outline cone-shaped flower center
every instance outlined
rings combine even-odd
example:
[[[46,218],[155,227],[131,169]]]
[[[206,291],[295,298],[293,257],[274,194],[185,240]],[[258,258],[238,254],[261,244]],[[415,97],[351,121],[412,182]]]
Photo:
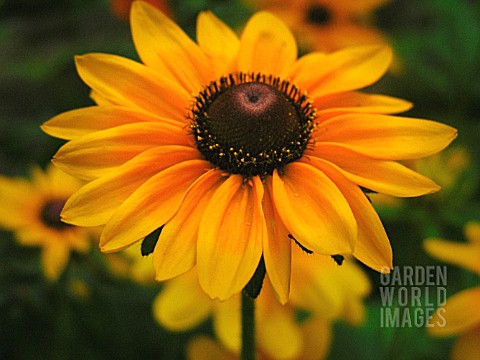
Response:
[[[60,214],[65,204],[65,200],[50,200],[52,201],[47,201],[41,209],[40,213],[40,217],[43,224],[48,227],[57,229],[62,230],[72,226],[61,221]]]
[[[308,22],[315,25],[326,25],[331,21],[332,15],[331,11],[327,8],[323,6],[316,4],[318,5],[313,5],[309,7],[306,14],[306,18],[307,22]]]
[[[281,79],[259,75],[248,75],[239,73],[210,84],[200,93],[192,110],[192,128],[198,148],[205,158],[218,167],[231,173],[241,174],[247,177],[271,174],[274,169],[281,169],[288,163],[300,158],[309,142],[313,127],[314,111],[307,99],[296,87]]]
[[[301,127],[299,117],[295,108],[281,92],[269,85],[261,83],[245,83],[237,86],[221,94],[208,108],[210,130],[215,134],[218,142],[227,143],[235,148],[244,148],[257,153],[273,148],[281,148],[295,130]]]

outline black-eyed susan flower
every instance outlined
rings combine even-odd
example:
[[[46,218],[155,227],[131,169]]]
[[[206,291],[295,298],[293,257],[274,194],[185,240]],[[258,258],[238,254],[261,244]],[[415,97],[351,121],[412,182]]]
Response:
[[[62,214],[64,222],[81,226],[105,225],[100,241],[103,252],[117,251],[143,240],[152,251],[157,280],[166,280],[186,272],[196,264],[201,288],[212,297],[224,300],[243,289],[263,261],[274,290],[281,302],[287,301],[290,285],[291,247],[299,245],[306,251],[325,255],[352,254],[373,269],[392,266],[392,253],[384,228],[362,189],[406,197],[426,194],[439,190],[434,182],[396,162],[430,155],[446,147],[457,135],[454,128],[432,121],[386,115],[410,109],[410,102],[385,96],[365,94],[356,90],[373,83],[386,71],[392,58],[389,48],[373,46],[348,49],[330,54],[312,53],[297,60],[297,46],[289,29],[273,15],[262,11],[252,17],[239,37],[213,14],[205,11],[198,16],[197,44],[161,12],[139,0],[132,5],[131,20],[133,38],[142,63],[109,54],[92,54],[76,57],[79,75],[91,89],[97,105],[60,114],[43,125],[44,132],[70,141],[56,153],[54,161],[62,170],[89,182],[69,199]]]
[[[313,255],[306,257],[299,248],[292,252],[292,288],[289,302],[285,305],[280,305],[275,296],[269,281],[265,281],[264,286],[256,301],[255,331],[257,339],[257,351],[269,359],[286,359],[324,358],[328,351],[332,336],[331,329],[335,321],[343,320],[353,325],[358,325],[364,320],[365,314],[363,301],[370,291],[370,284],[367,277],[354,261],[347,259],[342,266],[338,266],[329,256]],[[240,295],[234,296],[226,301],[211,300],[200,287],[194,270],[166,283],[162,291],[155,299],[153,309],[155,319],[164,327],[173,331],[187,331],[199,325],[211,315],[215,334],[224,348],[237,355],[240,351],[241,317],[240,306]],[[303,313],[303,319],[299,320],[298,311]],[[307,354],[315,354],[315,357],[307,357]]]
[[[470,289],[464,290],[448,298],[443,306],[438,309],[436,313],[430,321],[427,331],[432,335],[441,337],[458,335],[451,352],[451,358],[455,360],[472,360],[480,358],[480,310],[478,305],[480,302],[480,286]],[[427,239],[424,243],[425,248],[429,254],[441,260],[460,266],[477,274],[480,275],[480,223],[476,222],[470,222],[465,227],[465,235],[468,241],[467,243],[456,242],[439,239]]]
[[[44,173],[40,168],[33,168],[31,179],[0,177],[0,226],[14,232],[19,243],[26,246],[36,246],[41,248],[41,261],[44,272],[48,279],[55,280],[60,276],[67,265],[72,251],[85,252],[90,248],[90,242],[91,230],[77,227],[61,222],[60,213],[66,201],[82,184],[76,179],[64,173],[54,166],[49,166]]]
[[[301,45],[308,49],[329,52],[338,50],[348,46],[372,44],[388,44],[388,39],[380,30],[375,27],[372,20],[374,12],[390,0],[294,0],[290,1],[272,0],[262,0],[258,1],[244,0],[247,4],[255,9],[261,9],[269,11],[283,20],[291,29],[295,29],[295,34],[298,38]]]

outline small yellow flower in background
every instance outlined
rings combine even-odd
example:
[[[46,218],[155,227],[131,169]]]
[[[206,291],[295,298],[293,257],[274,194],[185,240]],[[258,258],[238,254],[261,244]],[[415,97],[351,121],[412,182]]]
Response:
[[[15,232],[16,238],[21,245],[42,247],[41,260],[45,275],[51,280],[56,280],[67,266],[71,251],[86,252],[90,247],[91,230],[66,224],[60,220],[60,213],[67,199],[77,190],[81,187],[82,183],[76,179],[64,173],[51,164],[44,173],[40,168],[33,168],[31,179],[0,177],[0,226],[4,228]]]
[[[256,333],[258,350],[268,358],[277,359],[305,359],[308,353],[316,354],[315,359],[323,358],[328,351],[331,338],[331,326],[335,320],[344,320],[354,325],[361,324],[365,316],[363,301],[370,292],[370,284],[368,278],[352,260],[348,259],[340,267],[328,256],[314,255],[304,256],[300,249],[296,249],[292,261],[292,286],[290,300],[285,306],[278,303],[270,283],[266,280],[260,294],[256,300]],[[154,301],[153,310],[155,319],[164,327],[173,331],[183,331],[193,328],[212,316],[215,334],[225,348],[238,355],[240,348],[241,319],[240,310],[240,295],[235,296],[224,302],[210,299],[200,288],[195,270],[166,283],[164,288]],[[306,314],[305,319],[298,321],[298,309]]]
[[[106,225],[99,241],[104,253],[122,250],[137,242],[153,243],[153,259],[157,281],[167,280],[184,273],[196,265],[200,286],[210,297],[224,300],[240,292],[250,280],[263,258],[269,280],[279,300],[285,304],[290,292],[291,247],[302,246],[306,251],[324,255],[351,254],[375,270],[392,267],[391,247],[379,218],[361,188],[403,197],[424,195],[440,189],[433,181],[401,165],[395,161],[424,157],[442,150],[456,137],[456,129],[433,121],[389,116],[411,108],[410,102],[386,96],[362,93],[357,90],[376,82],[389,67],[392,56],[389,48],[378,46],[351,48],[329,54],[313,53],[297,59],[297,46],[291,31],[271,13],[259,12],[250,19],[240,37],[210,12],[200,12],[197,24],[197,44],[163,13],[145,2],[137,1],[132,5],[131,24],[134,42],[143,64],[114,55],[94,54],[76,57],[79,75],[90,88],[97,105],[60,114],[43,125],[43,131],[69,141],[55,154],[54,163],[63,170],[89,182],[69,199],[62,214],[63,221],[80,226]]]
[[[474,288],[462,291],[452,296],[447,299],[443,309],[439,309],[430,322],[432,326],[426,329],[431,335],[440,337],[458,335],[452,350],[451,355],[452,359],[457,360],[475,360],[480,359],[480,286]],[[455,242],[437,239],[427,239],[424,244],[428,253],[443,261],[457,265],[480,275],[480,223],[476,223],[472,222],[467,224],[465,228],[465,233],[468,243]]]
[[[289,1],[277,0],[243,0],[254,9],[270,11],[284,21],[290,28],[294,30],[300,44],[307,49],[326,52],[332,52],[349,46],[370,44],[387,45],[388,41],[385,35],[373,26],[372,16],[374,12],[390,0],[293,0]]]

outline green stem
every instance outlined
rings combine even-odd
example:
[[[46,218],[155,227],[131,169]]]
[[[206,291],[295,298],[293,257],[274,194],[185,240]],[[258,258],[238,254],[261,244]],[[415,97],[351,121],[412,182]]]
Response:
[[[255,300],[250,297],[246,292],[247,291],[242,291],[242,303],[241,307],[242,315],[242,339],[241,360],[255,360]]]

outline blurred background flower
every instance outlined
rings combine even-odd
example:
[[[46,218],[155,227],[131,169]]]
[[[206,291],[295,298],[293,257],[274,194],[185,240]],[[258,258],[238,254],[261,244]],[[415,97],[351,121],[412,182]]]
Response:
[[[427,329],[431,335],[441,337],[458,335],[451,353],[451,358],[455,360],[472,360],[480,358],[480,311],[478,305],[480,302],[480,286],[461,291],[449,297],[443,307],[438,309],[431,321],[431,326]],[[480,222],[468,223],[465,227],[465,236],[468,242],[466,243],[449,241],[440,239],[429,239],[425,240],[424,245],[428,253],[442,261],[457,265],[474,272],[477,276],[480,275]],[[479,281],[477,278],[477,285]]]
[[[64,173],[51,164],[44,173],[39,167],[32,170],[31,180],[19,178],[12,179],[5,177],[0,177],[0,226],[15,232],[15,236],[21,245],[28,246],[39,246],[42,251],[41,260],[44,273],[51,280],[56,280],[61,274],[68,263],[71,251],[86,253],[90,247],[93,235],[99,235],[98,229],[94,228],[87,229],[68,225],[61,221],[60,214],[67,199],[77,190],[81,187],[82,183],[78,180]]]
[[[304,49],[326,52],[332,52],[350,46],[372,44],[385,45],[389,43],[386,37],[374,24],[375,12],[391,0],[293,0],[289,1],[275,0],[244,0],[246,4],[256,10],[264,10],[272,12],[286,22],[289,27],[295,31],[300,43]]]
[[[331,344],[332,328],[335,321],[343,320],[352,325],[360,326],[365,319],[364,300],[370,292],[370,281],[353,259],[346,259],[341,266],[328,256],[314,255],[306,256],[300,248],[293,250],[292,269],[291,299],[284,307],[278,302],[269,281],[265,280],[262,290],[256,301],[256,328],[258,352],[270,359],[324,359]],[[214,333],[224,348],[230,352],[238,355],[240,350],[240,294],[224,302],[212,300],[202,291],[198,283],[196,271],[194,270],[178,278],[168,281],[153,303],[153,314],[159,324],[173,331],[184,331],[196,327],[212,316]]]
[[[392,0],[370,10],[365,23],[390,42],[402,64],[402,72],[393,77],[390,73],[367,91],[374,93],[384,93],[407,99],[416,105],[405,115],[414,117],[433,118],[459,129],[459,136],[452,148],[439,155],[412,165],[421,167],[418,171],[429,175],[446,190],[424,198],[406,201],[368,194],[382,219],[393,248],[395,265],[444,265],[441,260],[428,255],[421,244],[426,237],[461,239],[466,222],[480,220],[480,142],[480,121],[479,115],[480,83],[478,79],[480,59],[480,3],[476,0]],[[87,253],[71,251],[68,264],[56,282],[46,280],[41,264],[41,247],[20,245],[14,231],[2,229],[0,236],[0,359],[112,359],[135,359],[139,358],[184,359],[192,346],[188,344],[199,335],[208,336],[213,342],[215,331],[211,319],[190,330],[172,332],[158,325],[152,314],[152,302],[162,289],[162,285],[149,281],[147,275],[135,275],[138,261],[139,268],[149,268],[152,256],[142,257],[140,246],[133,246],[116,267],[110,263],[110,256],[101,255],[94,244]],[[113,53],[136,59],[128,23],[113,13],[111,0],[2,0],[0,6],[0,175],[30,183],[32,163],[45,170],[53,154],[63,142],[47,136],[38,128],[40,124],[62,111],[92,105],[88,90],[78,78],[72,56],[92,52]],[[425,328],[380,328],[379,314],[381,303],[378,274],[363,267],[372,285],[370,295],[364,299],[365,319],[361,326],[353,327],[342,321],[336,321],[328,325],[332,335],[327,358],[388,359],[443,359],[449,357],[456,340],[452,337],[435,337],[428,335]],[[196,17],[200,10],[211,10],[234,29],[241,29],[254,10],[243,0],[178,0],[169,2],[171,15],[194,38]],[[478,275],[449,263],[447,292],[450,297],[478,286]],[[223,345],[217,345],[225,352],[232,355]],[[469,313],[479,306],[472,306]]]

